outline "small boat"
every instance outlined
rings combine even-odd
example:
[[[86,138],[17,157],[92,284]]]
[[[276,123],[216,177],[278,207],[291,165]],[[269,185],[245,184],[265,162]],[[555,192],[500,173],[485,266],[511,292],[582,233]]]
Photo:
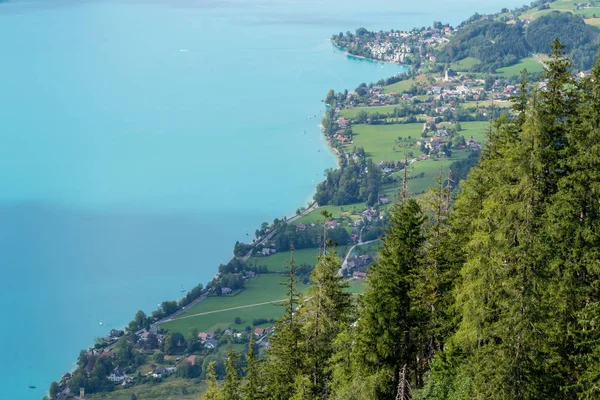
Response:
[[[180,292],[185,292],[185,288],[184,290],[183,285],[180,290]]]
[[[36,386],[34,385],[29,385],[28,388],[31,389],[36,389]]]

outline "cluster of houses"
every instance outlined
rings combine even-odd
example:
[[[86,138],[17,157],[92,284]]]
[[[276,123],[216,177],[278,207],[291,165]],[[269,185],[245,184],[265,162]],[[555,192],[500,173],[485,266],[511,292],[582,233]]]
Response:
[[[452,35],[455,31],[451,26],[445,26],[440,28],[432,28],[424,30],[402,31],[389,31],[376,33],[374,39],[370,41],[364,42],[360,36],[355,36],[353,43],[345,43],[346,46],[368,49],[371,54],[373,59],[395,63],[405,63],[409,58],[420,57],[422,61],[425,55],[421,55],[418,49],[423,46],[434,48],[442,44],[449,42],[447,36]]]

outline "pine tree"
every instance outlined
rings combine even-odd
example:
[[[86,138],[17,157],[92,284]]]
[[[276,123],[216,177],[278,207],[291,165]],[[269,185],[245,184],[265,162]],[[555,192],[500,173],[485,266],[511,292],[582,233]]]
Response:
[[[215,370],[215,361],[211,361],[207,367],[206,376],[207,389],[205,393],[201,397],[202,400],[220,400],[220,392],[216,377]]]
[[[237,367],[238,356],[233,349],[229,349],[226,365],[226,374],[223,387],[222,386],[220,400],[240,400],[239,383],[238,371]]]
[[[414,312],[410,294],[414,284],[414,277],[420,265],[419,259],[423,242],[422,227],[424,220],[420,207],[413,198],[402,204],[396,204],[391,207],[390,227],[387,232],[376,265],[372,266],[368,277],[366,290],[361,302],[353,357],[356,364],[353,372],[363,377],[369,375],[376,377],[378,395],[383,398],[393,397],[396,392],[400,370],[404,365],[408,365],[413,384],[418,382],[417,351],[413,339],[419,318]]]
[[[254,339],[254,335],[250,332],[250,339],[246,356],[246,367],[244,371],[246,375],[245,379],[245,383],[241,390],[243,400],[257,400],[262,398],[262,394],[259,376],[259,366],[255,356],[255,349],[256,343]]]
[[[275,332],[270,341],[271,346],[267,355],[265,374],[266,386],[265,390],[270,399],[289,399],[293,394],[295,380],[301,371],[304,355],[301,351],[300,345],[302,333],[300,323],[295,316],[295,311],[301,302],[301,295],[297,289],[298,278],[296,276],[296,268],[294,262],[292,244],[291,251],[291,258],[287,270],[283,275],[287,280],[281,284],[287,287],[287,299],[283,304],[285,312],[284,316],[277,321],[274,328]]]
[[[330,250],[328,254],[319,257],[316,265],[311,275],[311,286],[309,290],[307,300],[298,311],[298,317],[301,321],[304,341],[306,376],[308,380],[297,381],[297,385],[303,393],[306,392],[316,398],[326,398],[330,388],[331,372],[330,359],[333,353],[333,342],[338,334],[348,323],[349,311],[351,303],[350,294],[343,291],[347,287],[347,283],[343,276],[337,274],[342,263],[334,251]]]

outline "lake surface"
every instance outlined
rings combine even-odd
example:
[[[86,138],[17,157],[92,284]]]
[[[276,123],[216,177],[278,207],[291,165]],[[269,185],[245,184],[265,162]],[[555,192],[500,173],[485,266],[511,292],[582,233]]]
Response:
[[[179,298],[181,287],[189,288],[212,277],[219,263],[228,261],[235,240],[247,240],[262,221],[292,214],[297,207],[307,204],[325,169],[336,165],[317,128],[324,108],[321,102],[328,89],[345,90],[404,71],[403,67],[347,58],[327,41],[331,34],[363,26],[370,29],[408,29],[442,20],[456,24],[470,15],[522,4],[518,1],[408,1],[284,0],[120,0],[14,0],[0,4],[0,265],[0,301],[2,305],[0,383],[0,399],[41,399],[50,383],[72,368],[80,349],[92,344],[95,337],[125,325],[139,308],[149,312],[162,300]]]

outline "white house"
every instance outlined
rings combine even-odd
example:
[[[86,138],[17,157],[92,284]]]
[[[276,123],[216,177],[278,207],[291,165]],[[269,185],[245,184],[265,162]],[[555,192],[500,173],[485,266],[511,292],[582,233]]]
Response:
[[[117,365],[111,373],[108,378],[111,382],[122,382],[126,377],[126,376],[123,370],[121,370]]]

